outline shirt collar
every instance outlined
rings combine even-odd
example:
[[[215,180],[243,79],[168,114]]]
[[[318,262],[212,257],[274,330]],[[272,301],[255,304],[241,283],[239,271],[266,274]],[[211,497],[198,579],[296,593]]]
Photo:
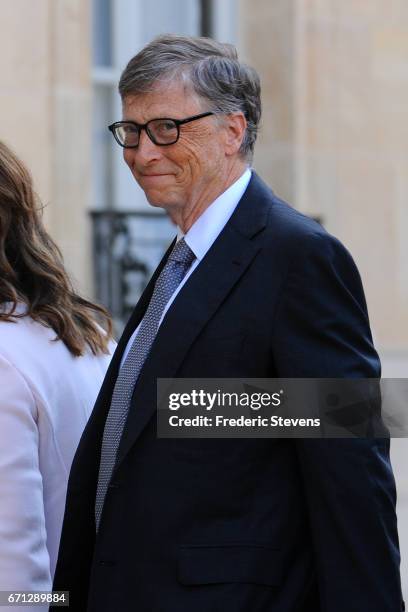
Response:
[[[184,239],[199,261],[204,257],[223,229],[231,216],[243,195],[247,187],[251,177],[251,171],[248,167],[237,181],[236,181],[213,202],[201,215],[194,223],[185,236],[179,227],[177,240]]]

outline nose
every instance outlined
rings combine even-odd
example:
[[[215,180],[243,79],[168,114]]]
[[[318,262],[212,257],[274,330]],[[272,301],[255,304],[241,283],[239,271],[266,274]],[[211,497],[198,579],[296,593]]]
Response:
[[[152,142],[145,130],[141,130],[138,146],[136,148],[126,149],[123,150],[126,163],[130,166],[135,162],[142,167],[150,164],[158,160],[162,154],[159,147]]]

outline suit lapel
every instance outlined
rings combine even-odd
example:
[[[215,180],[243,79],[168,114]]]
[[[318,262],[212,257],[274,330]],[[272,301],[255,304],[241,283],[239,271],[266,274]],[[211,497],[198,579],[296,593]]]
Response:
[[[132,400],[128,418],[118,451],[117,469],[156,410],[156,378],[174,378],[184,358],[190,347],[208,321],[212,317],[228,294],[246,271],[261,248],[261,244],[257,237],[265,226],[270,204],[270,191],[267,192],[267,199],[258,196],[254,199],[254,188],[261,187],[262,193],[267,189],[255,175],[232,217],[205,257],[190,277],[177,296],[162,322],[149,355],[140,374]]]

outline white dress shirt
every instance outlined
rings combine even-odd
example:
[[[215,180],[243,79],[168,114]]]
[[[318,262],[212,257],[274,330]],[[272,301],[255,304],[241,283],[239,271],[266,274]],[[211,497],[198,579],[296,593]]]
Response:
[[[195,222],[185,235],[179,228],[177,241],[184,237],[186,242],[196,257],[186,274],[168,301],[159,323],[159,327],[167,312],[177,295],[188,279],[200,263],[227,223],[233,213],[244,193],[247,187],[251,177],[251,171],[248,167],[237,181],[236,181],[213,202],[202,214]],[[140,323],[130,338],[123,354],[121,364],[122,365],[139,330]]]

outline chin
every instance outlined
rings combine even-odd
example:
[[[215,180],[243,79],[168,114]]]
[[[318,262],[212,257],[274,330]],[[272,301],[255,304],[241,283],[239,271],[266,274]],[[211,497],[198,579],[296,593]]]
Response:
[[[148,198],[146,195],[147,199],[147,200],[150,206],[157,208],[165,208],[165,206],[161,201],[154,199]]]
[[[157,207],[161,207],[164,200],[165,200],[165,196],[161,193],[158,193],[158,192],[154,190],[144,189],[142,188],[144,192],[146,198],[150,205]]]
[[[151,206],[155,207],[159,207],[164,209],[169,210],[173,208],[177,208],[177,204],[171,196],[171,194],[156,193],[152,191],[151,192],[145,191],[145,195],[147,200]]]

